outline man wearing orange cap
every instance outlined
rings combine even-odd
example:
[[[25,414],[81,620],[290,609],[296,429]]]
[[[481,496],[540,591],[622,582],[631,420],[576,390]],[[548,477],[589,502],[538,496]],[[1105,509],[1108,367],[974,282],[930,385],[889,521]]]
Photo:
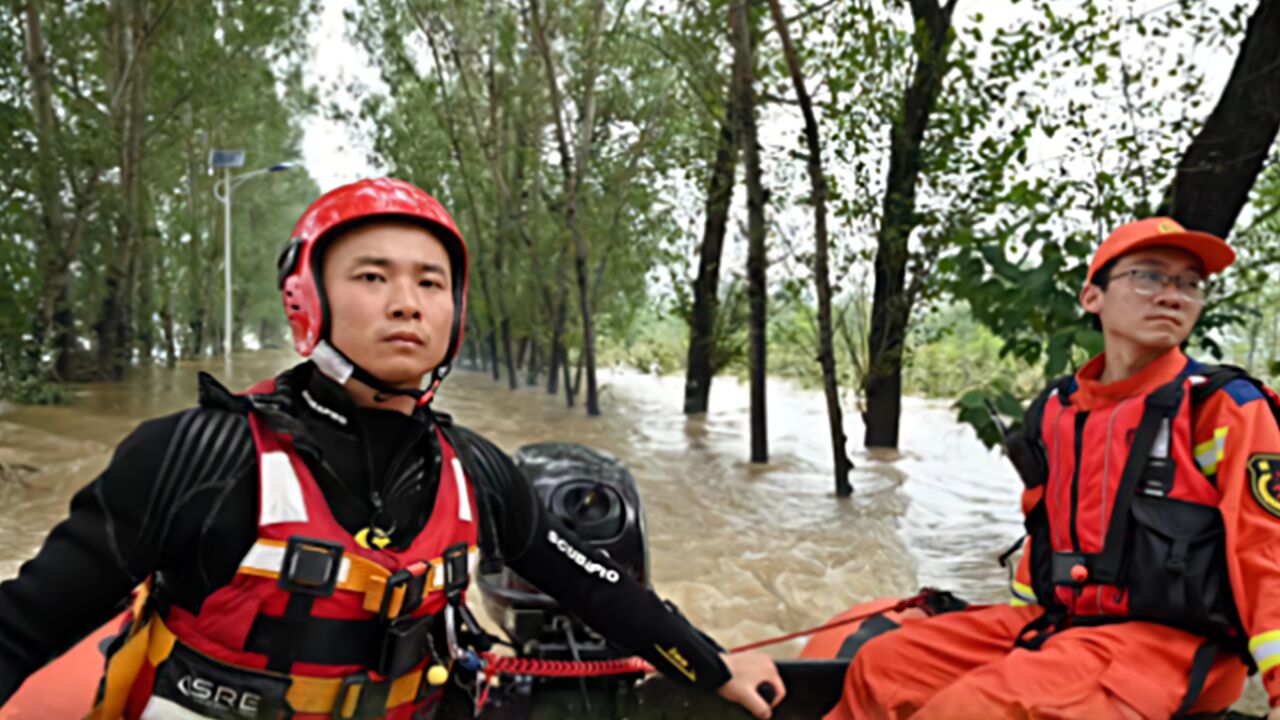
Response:
[[[1234,252],[1221,238],[1187,230],[1168,218],[1151,218],[1120,227],[1099,246],[1078,299],[1085,310],[1099,318],[1105,350],[1073,375],[1052,383],[1027,412],[1022,433],[1012,436],[1008,447],[1026,486],[1022,501],[1028,536],[1012,587],[1014,602],[941,615],[874,638],[863,646],[852,661],[843,700],[828,718],[972,718],[1017,717],[1159,718],[1224,711],[1239,697],[1249,666],[1256,665],[1274,707],[1280,700],[1280,526],[1280,438],[1274,392],[1238,369],[1202,365],[1180,350],[1202,312],[1204,279],[1234,261]]]

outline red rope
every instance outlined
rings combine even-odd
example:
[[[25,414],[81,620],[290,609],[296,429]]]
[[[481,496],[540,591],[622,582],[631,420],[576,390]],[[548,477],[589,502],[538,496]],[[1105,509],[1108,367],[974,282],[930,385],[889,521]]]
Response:
[[[599,661],[573,661],[530,658],[519,658],[486,652],[479,654],[486,664],[486,671],[490,676],[501,674],[546,677],[593,677],[624,674],[654,672],[654,667],[639,657]],[[812,628],[732,648],[730,652],[735,653],[775,644],[860,621],[872,615],[888,612],[900,612],[909,608],[922,606],[936,591],[931,588],[925,588],[916,595],[900,601],[890,608],[878,608]]]
[[[519,658],[489,653],[479,654],[487,663],[486,672],[491,675],[496,674],[522,675],[544,677],[591,677],[635,673],[650,673],[655,669],[647,662],[637,657],[598,661],[580,661],[550,660],[534,658]]]
[[[789,640],[814,634],[826,630],[846,625],[863,620],[873,615],[889,612],[900,612],[909,608],[922,606],[927,598],[933,594],[934,590],[926,588],[916,595],[901,601],[889,608],[871,610],[834,621],[812,628],[731,648],[731,653],[736,653],[785,642]]]

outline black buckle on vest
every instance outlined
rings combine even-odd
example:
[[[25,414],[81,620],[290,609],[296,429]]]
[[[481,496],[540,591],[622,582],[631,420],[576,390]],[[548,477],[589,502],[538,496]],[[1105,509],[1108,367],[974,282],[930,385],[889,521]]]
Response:
[[[418,617],[403,617],[390,623],[385,634],[379,657],[377,672],[390,680],[405,674],[416,666],[429,654],[430,648],[429,633],[433,615]]]
[[[370,720],[383,717],[386,713],[386,704],[389,697],[391,682],[371,682],[368,673],[360,672],[343,678],[340,688],[336,696],[332,714],[333,720]],[[343,712],[351,692],[358,693],[355,704],[350,713]]]
[[[1090,564],[1084,554],[1064,552],[1053,552],[1051,558],[1051,575],[1053,584],[1074,587],[1082,587],[1094,578],[1087,576],[1084,581],[1076,580],[1071,573],[1075,567],[1080,566],[1090,569]]]
[[[469,559],[468,546],[465,542],[451,546],[444,551],[442,562],[442,567],[444,571],[444,591],[450,603],[455,603],[469,584]]]
[[[1045,613],[1034,619],[1022,628],[1016,637],[1015,647],[1031,650],[1038,650],[1051,637],[1062,629],[1065,616],[1060,610],[1048,609]]]
[[[327,596],[333,593],[337,583],[344,549],[339,543],[293,535],[288,541],[278,581],[279,587],[294,593],[317,596]]]
[[[427,578],[430,570],[430,563],[423,561],[419,561],[392,574],[388,579],[384,590],[378,617],[383,620],[392,620],[390,609],[395,590],[401,586],[405,587],[404,595],[397,616],[404,616],[411,612],[419,606],[425,594]]]

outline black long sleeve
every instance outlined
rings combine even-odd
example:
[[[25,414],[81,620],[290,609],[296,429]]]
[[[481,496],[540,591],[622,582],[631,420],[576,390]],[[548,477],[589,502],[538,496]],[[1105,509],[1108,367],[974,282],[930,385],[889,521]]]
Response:
[[[234,515],[257,512],[251,483],[234,481],[253,475],[252,442],[244,416],[205,410],[192,410],[145,422],[121,443],[105,471],[73,497],[69,516],[55,527],[35,558],[23,564],[17,577],[0,584],[0,704],[30,675],[118,613],[140,581],[180,557],[185,568],[212,584],[229,582],[237,561],[209,577],[197,545],[212,528],[203,519],[220,514],[230,490],[242,485],[238,506],[229,508]],[[230,546],[222,545],[227,557],[239,557],[253,541],[252,533],[243,539],[233,535]]]

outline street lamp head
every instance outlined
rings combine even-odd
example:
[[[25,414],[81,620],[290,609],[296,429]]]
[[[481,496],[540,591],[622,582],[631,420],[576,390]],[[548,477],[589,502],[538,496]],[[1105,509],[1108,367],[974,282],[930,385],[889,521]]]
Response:
[[[276,164],[267,169],[270,172],[279,172],[294,169],[300,167],[300,163],[293,161],[285,161]]]
[[[215,168],[237,168],[243,166],[245,158],[245,151],[241,149],[215,149],[210,152],[210,165]]]

